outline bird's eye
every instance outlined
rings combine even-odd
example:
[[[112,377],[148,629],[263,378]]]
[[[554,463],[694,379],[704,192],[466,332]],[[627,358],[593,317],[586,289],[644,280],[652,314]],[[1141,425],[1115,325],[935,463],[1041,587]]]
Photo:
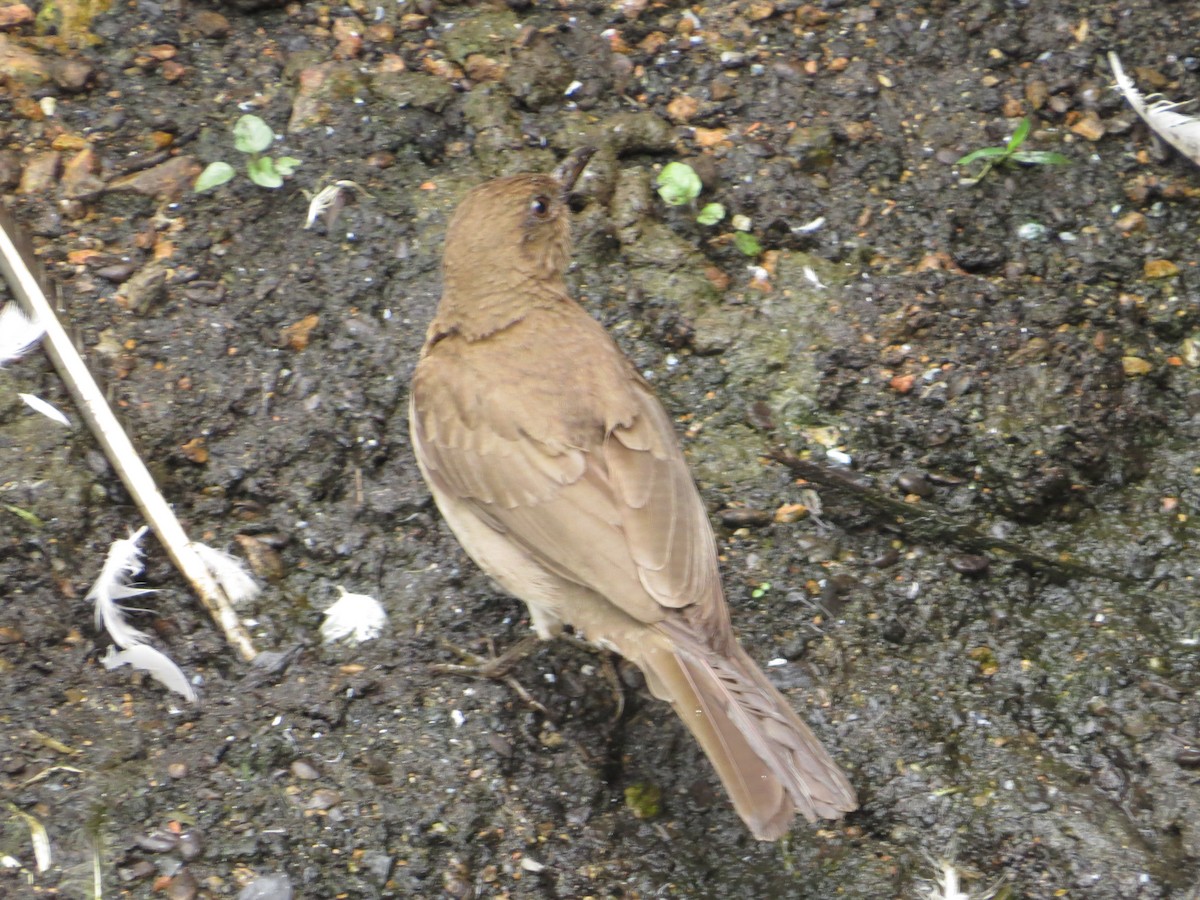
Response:
[[[551,206],[550,199],[544,196],[539,195],[532,200],[530,204],[530,211],[535,218],[546,218],[549,214]]]

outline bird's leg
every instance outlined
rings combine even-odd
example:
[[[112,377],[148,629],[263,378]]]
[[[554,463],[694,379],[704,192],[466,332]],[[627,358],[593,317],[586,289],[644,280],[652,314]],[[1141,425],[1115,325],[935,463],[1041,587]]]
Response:
[[[601,671],[612,690],[616,710],[610,719],[609,724],[614,726],[623,716],[625,705],[625,697],[624,686],[621,681],[614,660],[615,654],[610,650],[575,634],[565,632],[559,635],[559,639],[564,641],[591,654],[599,656]]]
[[[431,667],[434,672],[503,680],[511,668],[533,652],[542,640],[535,635],[529,635],[522,639],[498,656],[494,652],[494,646],[490,638],[488,639],[489,653],[487,657],[483,657],[445,641],[441,641],[443,648],[451,651],[464,660],[464,664],[438,664]]]
[[[536,633],[521,639],[502,654],[495,654],[493,641],[488,637],[488,655],[484,657],[444,640],[440,642],[442,647],[459,656],[464,662],[460,664],[436,664],[430,667],[433,672],[496,680],[507,684],[524,703],[554,721],[547,709],[528,692],[510,672],[512,668],[536,650],[544,641]],[[558,639],[599,657],[600,670],[612,691],[615,710],[610,719],[610,725],[617,723],[623,715],[625,707],[625,692],[611,652],[569,632],[559,632]]]
[[[624,686],[621,681],[611,653],[605,652],[602,657],[602,671],[612,690],[615,700],[615,711],[610,719],[609,725],[615,725],[622,718],[625,707],[625,697]]]
[[[548,709],[531,695],[509,671],[512,667],[531,654],[542,641],[534,634],[522,639],[499,656],[495,655],[493,642],[488,638],[489,656],[483,657],[445,641],[440,641],[443,647],[453,652],[465,660],[465,664],[436,664],[431,667],[432,671],[443,674],[454,674],[502,681],[528,706],[542,715],[551,723],[556,722]]]

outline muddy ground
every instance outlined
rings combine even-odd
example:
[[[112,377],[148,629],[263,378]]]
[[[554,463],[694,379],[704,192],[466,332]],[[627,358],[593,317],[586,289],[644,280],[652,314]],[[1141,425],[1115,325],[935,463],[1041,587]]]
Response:
[[[273,667],[250,668],[228,647],[152,539],[142,583],[157,589],[136,619],[199,685],[195,707],[125,669],[105,671],[86,593],[110,545],[142,520],[86,429],[50,425],[16,398],[32,392],[76,414],[52,366],[38,353],[0,372],[0,854],[3,897],[91,897],[96,859],[107,897],[717,897],[922,898],[951,859],[970,896],[1135,898],[1200,897],[1200,592],[1195,534],[1200,495],[1200,169],[1159,148],[1114,90],[1104,53],[1115,49],[1143,90],[1200,98],[1200,8],[1188,2],[674,3],[423,3],[255,6],[66,0],[2,9],[0,182],[62,291],[63,315],[192,536],[252,558],[266,591],[241,612]],[[843,822],[797,827],[786,844],[757,844],[734,815],[696,745],[632,672],[621,670],[623,715],[599,656],[568,645],[543,647],[513,674],[549,715],[533,710],[510,685],[431,674],[452,645],[504,648],[528,632],[524,607],[492,589],[441,524],[414,464],[404,418],[409,375],[439,292],[439,244],[450,211],[468,186],[509,171],[542,170],[585,141],[601,148],[578,197],[575,285],[656,386],[677,423],[717,528],[736,628],[852,776],[863,807]],[[278,191],[239,178],[205,195],[187,189],[202,165],[240,161],[229,128],[247,110],[268,121],[301,167]],[[380,597],[391,618],[384,636],[363,646],[322,646],[317,629],[339,586]],[[1006,139],[1025,115],[1035,123],[1026,147],[1065,154],[1071,165],[997,169],[972,186],[955,159]],[[689,159],[729,217],[710,227],[653,194],[656,170]],[[305,231],[307,195],[339,178],[357,183],[337,216]],[[44,823],[55,856],[39,874],[21,811]],[[752,260],[733,243],[732,215],[745,216],[765,252]],[[847,485],[824,474],[846,456],[856,477]],[[780,446],[816,468],[787,468]]]

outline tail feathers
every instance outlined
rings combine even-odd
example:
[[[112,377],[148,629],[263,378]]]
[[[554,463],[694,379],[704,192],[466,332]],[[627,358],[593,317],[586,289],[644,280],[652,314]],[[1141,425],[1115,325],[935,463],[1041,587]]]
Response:
[[[776,840],[787,832],[797,811],[811,822],[819,818],[835,819],[857,808],[856,794],[843,773],[809,729],[751,659],[735,644],[732,655],[722,655],[676,638],[667,645],[638,655],[653,694],[670,702],[708,755],[741,818],[759,840]]]

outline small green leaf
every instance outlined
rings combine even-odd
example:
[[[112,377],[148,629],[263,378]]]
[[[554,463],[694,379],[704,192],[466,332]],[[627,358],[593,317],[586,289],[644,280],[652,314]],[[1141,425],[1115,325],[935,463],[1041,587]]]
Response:
[[[274,164],[276,171],[283,176],[288,176],[294,174],[296,168],[301,164],[301,160],[288,156],[285,156],[274,159]]]
[[[40,528],[44,527],[44,522],[35,514],[20,507],[8,504],[4,504],[3,508],[35,528]]]
[[[1012,154],[1011,158],[1012,162],[1034,165],[1069,165],[1072,161],[1062,154],[1051,151],[1017,151]]]
[[[672,162],[663,167],[656,180],[659,195],[668,205],[679,206],[690,202],[700,195],[702,185],[699,177],[691,166],[680,162]]]
[[[261,153],[271,146],[274,139],[274,133],[264,120],[257,116],[247,114],[240,117],[233,129],[235,148],[241,152],[251,154]]]
[[[193,190],[198,193],[209,191],[231,180],[236,173],[235,169],[229,164],[222,161],[218,161],[209,164],[196,179],[193,186]]]
[[[725,217],[726,211],[723,205],[714,202],[706,205],[702,208],[696,219],[697,222],[702,225],[712,225],[718,223]]]
[[[1028,117],[1024,117],[1021,121],[1008,142],[1006,149],[1010,154],[1021,146],[1029,135],[1031,128],[1031,121]]]
[[[954,165],[965,166],[973,162],[983,159],[994,160],[999,157],[1004,157],[1008,155],[1006,148],[996,147],[989,147],[976,150],[958,159]]]
[[[742,252],[745,256],[755,257],[759,256],[763,251],[760,243],[754,235],[748,232],[739,231],[734,233],[734,243],[738,250]]]
[[[273,161],[268,157],[251,157],[247,163],[247,171],[250,178],[254,183],[266,188],[277,188],[283,185],[283,179],[277,170]]]

